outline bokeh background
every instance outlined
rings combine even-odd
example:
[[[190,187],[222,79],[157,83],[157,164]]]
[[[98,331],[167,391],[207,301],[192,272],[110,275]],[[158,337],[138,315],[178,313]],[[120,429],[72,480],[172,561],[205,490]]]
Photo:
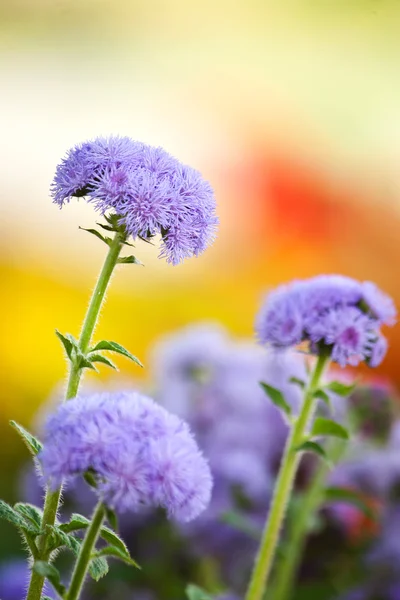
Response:
[[[400,3],[395,0],[246,1],[122,0],[1,0],[0,5],[1,136],[0,153],[0,243],[1,313],[0,488],[5,500],[16,499],[16,473],[26,459],[25,451],[7,423],[11,417],[29,426],[38,408],[63,380],[66,366],[54,329],[77,334],[88,298],[104,255],[104,245],[78,227],[93,227],[97,217],[90,206],[76,200],[61,211],[50,201],[48,190],[57,162],[71,145],[100,134],[120,133],[164,148],[202,171],[215,188],[221,225],[216,244],[201,257],[174,268],[157,259],[157,249],[142,243],[135,252],[146,267],[125,265],[116,274],[97,334],[125,345],[144,361],[157,336],[195,320],[220,320],[233,334],[252,336],[254,315],[264,290],[277,283],[322,272],[336,272],[374,281],[400,303],[399,259],[400,203],[400,77]],[[400,329],[387,332],[392,348],[380,371],[399,384]],[[12,553],[19,540],[8,528],[0,543],[0,555]],[[120,360],[121,377],[147,377],[138,368]]]

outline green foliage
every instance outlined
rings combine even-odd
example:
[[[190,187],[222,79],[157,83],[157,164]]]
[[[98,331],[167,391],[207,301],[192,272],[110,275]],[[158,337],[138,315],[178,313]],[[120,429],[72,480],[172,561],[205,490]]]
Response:
[[[332,420],[320,417],[317,417],[314,422],[311,433],[314,436],[331,436],[336,437],[347,440],[349,436],[348,432],[343,426]]]
[[[345,396],[343,397],[350,395],[353,391],[355,389],[356,385],[355,383],[348,385],[338,381],[333,381],[326,385],[325,388],[336,394],[340,396]]]
[[[212,596],[209,594],[204,590],[198,586],[193,584],[189,584],[186,589],[186,594],[189,600],[213,600]]]
[[[57,336],[61,342],[69,359],[72,360],[72,356],[73,350],[78,348],[77,342],[73,336],[69,334],[64,335],[62,334],[56,329],[55,331]]]
[[[304,389],[306,385],[304,381],[299,378],[295,377],[290,377],[289,380],[289,382],[297,385],[302,389]]]
[[[327,456],[325,450],[319,444],[315,442],[310,440],[306,440],[294,449],[297,452],[309,452],[313,453],[326,460],[327,460]]]
[[[330,408],[331,408],[331,401],[329,396],[325,391],[321,389],[318,389],[313,392],[314,399],[315,398],[321,400]]]
[[[24,428],[15,421],[11,420],[10,425],[18,432],[22,439],[25,444],[32,455],[35,456],[42,450],[43,446],[39,440],[31,434]]]
[[[25,503],[18,503],[14,505],[14,510],[23,516],[26,520],[30,522],[33,527],[37,529],[38,533],[41,529],[41,527],[43,514],[42,510],[35,506],[31,504]]]
[[[89,350],[89,360],[90,358],[90,353],[97,352],[101,350],[105,350],[113,352],[122,355],[131,360],[143,368],[143,366],[139,359],[132,354],[122,346],[116,342],[105,340],[101,340],[103,341],[98,342],[94,347]]]
[[[139,569],[141,568],[130,556],[128,551],[123,551],[119,548],[114,546],[106,546],[97,551],[93,556],[93,558],[103,557],[105,556],[115,558],[131,566],[133,566]]]
[[[110,360],[106,357],[100,354],[91,354],[90,357],[90,361],[91,363],[98,362],[105,364],[110,367],[116,370],[118,370],[115,364]]]
[[[46,577],[53,586],[58,593],[63,597],[66,590],[65,586],[61,583],[60,574],[56,567],[53,565],[44,561],[35,561],[32,568],[34,571],[43,577]]]
[[[133,255],[129,255],[131,256],[121,257],[119,258],[117,262],[120,264],[135,264],[144,266],[142,265],[144,264]]]
[[[79,229],[86,231],[90,233],[95,236],[107,245],[110,246],[112,242],[112,239],[108,237],[104,236],[98,231],[96,229],[79,227]],[[106,225],[101,227],[106,228]]]
[[[290,405],[286,401],[281,391],[276,388],[271,386],[264,382],[260,382],[261,387],[271,400],[280,410],[284,412],[286,416],[290,417],[292,412]]]
[[[0,500],[0,519],[5,520],[27,533],[34,536],[38,535],[40,532],[40,527],[33,523],[30,518],[26,518],[18,509],[13,508],[4,501]]]

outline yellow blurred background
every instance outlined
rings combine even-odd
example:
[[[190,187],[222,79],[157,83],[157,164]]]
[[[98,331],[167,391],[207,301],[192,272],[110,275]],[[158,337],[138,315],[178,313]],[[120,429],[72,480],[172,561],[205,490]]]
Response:
[[[217,241],[204,255],[175,268],[157,259],[158,249],[139,243],[135,253],[146,266],[122,265],[113,282],[96,336],[118,341],[146,362],[148,350],[159,335],[194,320],[218,319],[235,334],[252,336],[254,315],[264,289],[283,281],[323,272],[339,272],[362,279],[372,279],[400,302],[400,283],[398,279],[400,215],[400,2],[383,0],[251,1],[205,0],[198,2],[175,0],[138,2],[123,0],[4,0],[0,3],[1,135],[0,155],[1,231],[0,241],[1,311],[0,485],[11,498],[10,475],[26,456],[7,423],[11,417],[28,426],[38,408],[65,377],[66,364],[54,330],[78,334],[87,302],[105,253],[103,244],[77,227],[93,227],[98,215],[83,201],[74,201],[60,212],[47,193],[57,163],[69,147],[90,137],[117,133],[163,147],[202,172],[215,188],[221,225]],[[396,328],[388,333],[392,345],[381,371],[399,381],[400,332]],[[122,379],[144,377],[137,367],[121,359]]]

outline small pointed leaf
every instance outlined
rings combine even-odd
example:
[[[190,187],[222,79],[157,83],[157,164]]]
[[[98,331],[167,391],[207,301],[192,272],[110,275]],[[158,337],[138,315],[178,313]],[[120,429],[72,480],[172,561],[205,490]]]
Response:
[[[294,377],[290,377],[289,380],[290,383],[293,383],[297,385],[302,389],[304,389],[306,384],[305,385],[305,381],[301,380],[300,378]]]
[[[120,264],[135,264],[142,265],[144,264],[135,257],[136,256],[131,255],[130,256],[122,257],[119,258],[117,262]]]
[[[213,597],[204,590],[198,586],[193,584],[189,584],[186,588],[186,594],[188,598],[188,600],[213,600]]]
[[[310,452],[316,454],[320,457],[326,460],[327,460],[327,456],[324,449],[316,442],[309,440],[304,441],[304,442],[294,449],[297,452]]]
[[[316,436],[331,436],[336,437],[347,440],[349,437],[347,430],[340,424],[332,420],[320,417],[317,417],[314,423],[312,428],[311,435]]]
[[[359,492],[350,489],[337,487],[330,487],[325,490],[325,499],[327,503],[342,502],[353,505],[357,508],[367,517],[375,521],[377,520],[377,514],[367,503]]]
[[[331,401],[329,396],[325,391],[321,389],[318,389],[313,392],[313,394],[314,398],[322,400],[330,409],[331,407]]]
[[[95,345],[89,352],[95,352],[101,350],[108,350],[122,355],[128,358],[140,366],[143,367],[142,363],[138,359],[122,346],[116,342],[104,340],[102,340]]]
[[[110,367],[116,370],[118,370],[116,366],[113,362],[106,357],[100,354],[90,354],[90,361],[91,363],[95,362],[99,362],[105,364]]]
[[[38,533],[40,532],[42,520],[42,516],[43,514],[41,510],[35,506],[31,504],[25,503],[16,503],[13,509],[20,513],[25,519],[31,523],[33,527],[37,529]]]
[[[117,531],[118,529],[118,519],[117,515],[115,511],[108,507],[106,507],[106,517],[113,530]]]
[[[338,381],[333,381],[331,382],[325,386],[325,389],[327,389],[336,394],[340,396],[347,396],[351,394],[355,388],[357,384],[352,384],[348,385]]]
[[[272,402],[288,416],[292,415],[291,414],[291,407],[286,401],[281,391],[275,388],[264,382],[260,382],[261,386],[267,395],[268,395]]]
[[[89,566],[89,573],[92,578],[97,582],[108,573],[109,569],[108,563],[105,557],[97,557],[92,559]]]
[[[65,586],[61,583],[59,570],[53,565],[44,561],[36,561],[33,565],[32,569],[37,573],[43,577],[46,577],[50,582],[58,593],[63,596],[66,590]]]
[[[37,535],[38,531],[37,527],[32,525],[30,521],[25,518],[22,514],[13,508],[4,501],[0,500],[0,518],[7,521],[25,531],[31,533],[29,534]]]
[[[106,556],[115,558],[127,564],[135,567],[141,570],[141,567],[130,557],[129,552],[125,552],[120,549],[114,546],[106,546],[97,551],[92,558],[97,558]]]
[[[110,245],[112,241],[111,238],[103,236],[100,232],[94,229],[89,228],[89,229],[81,227],[78,228],[85,231],[86,231],[94,235],[99,239],[109,246]]]
[[[71,359],[73,348],[74,350],[74,345],[72,341],[69,337],[70,336],[65,336],[62,334],[56,329],[55,332],[57,336],[61,342],[69,359]]]
[[[19,434],[30,452],[34,456],[38,455],[41,450],[42,450],[43,446],[39,440],[31,434],[24,428],[16,422],[12,420],[10,424]]]
[[[78,367],[81,369],[87,368],[93,370],[97,372],[97,370],[95,366],[91,362],[89,356],[87,359],[85,356],[81,355],[78,359]]]

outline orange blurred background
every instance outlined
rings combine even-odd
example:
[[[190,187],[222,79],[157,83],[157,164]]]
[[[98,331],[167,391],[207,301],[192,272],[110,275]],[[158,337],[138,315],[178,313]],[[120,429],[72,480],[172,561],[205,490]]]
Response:
[[[0,268],[2,287],[0,306],[2,316],[0,430],[3,442],[0,455],[0,483],[9,497],[13,496],[11,475],[27,456],[7,423],[11,417],[28,426],[38,409],[65,376],[66,364],[54,330],[78,334],[88,298],[106,251],[103,244],[77,227],[94,227],[96,213],[82,201],[74,201],[60,212],[47,194],[56,164],[71,145],[97,135],[120,134],[161,146],[201,171],[215,188],[221,225],[217,241],[204,255],[175,268],[157,259],[158,249],[139,243],[135,252],[146,268],[126,264],[116,273],[96,337],[119,341],[145,362],[148,350],[159,335],[194,320],[218,319],[237,335],[251,336],[255,312],[264,289],[281,282],[322,272],[339,272],[362,279],[371,279],[400,301],[398,233],[400,222],[400,80],[397,73],[400,55],[400,4],[396,1],[265,1],[213,2],[98,0],[17,0],[0,4],[1,133],[1,205]],[[392,348],[380,371],[399,382],[400,329],[388,332]],[[120,359],[121,377],[147,377],[136,366]]]

